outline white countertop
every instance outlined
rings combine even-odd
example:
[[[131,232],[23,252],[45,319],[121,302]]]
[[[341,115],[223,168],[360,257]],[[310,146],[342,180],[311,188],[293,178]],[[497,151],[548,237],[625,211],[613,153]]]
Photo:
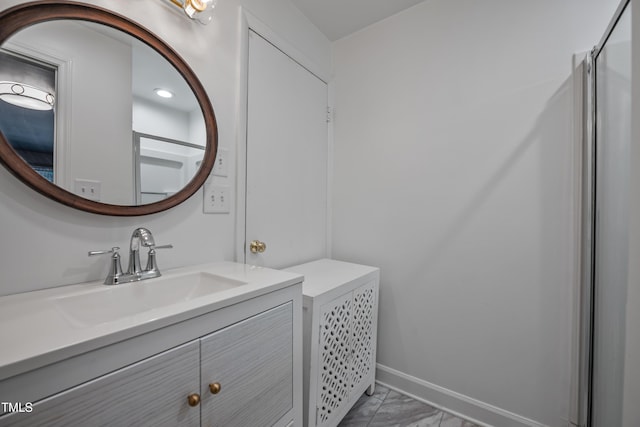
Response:
[[[107,286],[98,281],[0,297],[0,380],[139,335],[280,289],[301,282],[303,278],[300,274],[230,262],[222,262],[166,270],[162,277],[139,282]],[[100,293],[113,301],[119,287],[134,287],[142,283],[152,284],[154,280],[160,280],[198,272],[208,273],[246,283],[228,289],[186,300],[180,300],[165,306],[127,315],[111,321],[84,323],[70,317],[60,305],[61,298],[73,297]]]

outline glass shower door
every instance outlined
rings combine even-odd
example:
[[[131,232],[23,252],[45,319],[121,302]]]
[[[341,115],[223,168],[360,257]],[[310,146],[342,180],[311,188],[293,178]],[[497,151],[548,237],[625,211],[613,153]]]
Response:
[[[623,4],[603,42],[594,52],[595,80],[595,211],[593,259],[591,384],[590,427],[622,426],[622,408],[625,343],[625,327],[628,265],[629,189],[631,130],[631,3]]]

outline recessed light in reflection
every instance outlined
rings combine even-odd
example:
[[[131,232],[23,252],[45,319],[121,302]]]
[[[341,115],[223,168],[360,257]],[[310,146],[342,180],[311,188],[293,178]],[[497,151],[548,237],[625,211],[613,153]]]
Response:
[[[173,93],[167,90],[159,88],[158,88],[154,90],[157,95],[163,98],[171,98],[175,95]]]

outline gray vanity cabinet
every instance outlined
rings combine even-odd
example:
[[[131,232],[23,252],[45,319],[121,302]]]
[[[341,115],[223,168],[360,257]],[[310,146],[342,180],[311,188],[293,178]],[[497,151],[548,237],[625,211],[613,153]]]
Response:
[[[13,413],[0,417],[0,427],[26,427],[147,426],[176,426],[195,427],[200,424],[200,412],[197,407],[190,407],[186,397],[199,391],[199,343],[195,341],[183,345],[53,396],[35,403],[30,413]]]
[[[293,318],[292,303],[288,303],[245,320],[201,339],[201,363],[202,427],[225,427],[274,426],[293,408]]]
[[[114,426],[193,427],[201,426],[214,427],[283,427],[294,423],[294,342],[294,303],[289,301],[171,349],[39,401],[29,413],[10,413],[0,417],[0,427],[110,427]]]

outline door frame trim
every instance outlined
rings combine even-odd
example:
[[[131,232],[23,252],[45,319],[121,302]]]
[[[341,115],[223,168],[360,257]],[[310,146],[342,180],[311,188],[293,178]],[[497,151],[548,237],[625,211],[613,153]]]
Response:
[[[71,127],[72,80],[73,61],[61,53],[47,47],[35,47],[9,40],[2,48],[5,52],[12,52],[47,64],[56,68],[56,97],[54,133],[54,184],[67,189],[73,189],[72,172],[67,168],[65,159],[70,157],[71,147],[69,135]]]

